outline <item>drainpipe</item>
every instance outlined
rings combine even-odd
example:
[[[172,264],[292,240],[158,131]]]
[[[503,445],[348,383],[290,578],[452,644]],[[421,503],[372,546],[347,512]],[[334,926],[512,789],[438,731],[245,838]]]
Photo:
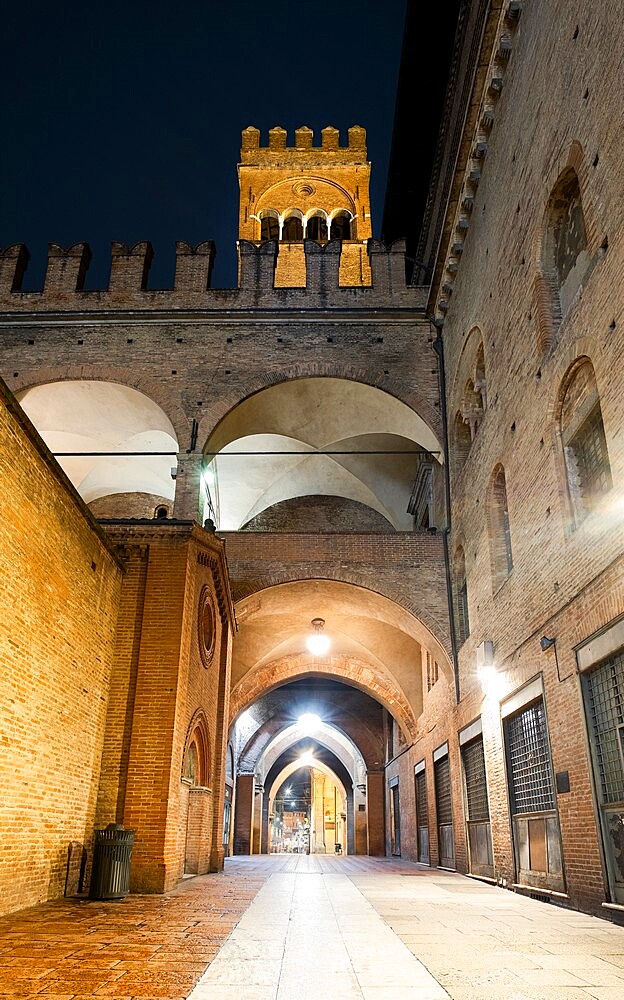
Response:
[[[430,323],[436,328],[436,337],[432,345],[438,359],[438,381],[440,401],[440,410],[442,422],[445,454],[444,473],[446,516],[446,525],[442,533],[444,554],[448,609],[450,626],[450,633],[455,685],[456,704],[460,703],[460,684],[457,648],[456,626],[449,552],[449,537],[451,525],[450,464],[448,422],[446,402],[446,383],[442,332],[443,322],[430,318]]]

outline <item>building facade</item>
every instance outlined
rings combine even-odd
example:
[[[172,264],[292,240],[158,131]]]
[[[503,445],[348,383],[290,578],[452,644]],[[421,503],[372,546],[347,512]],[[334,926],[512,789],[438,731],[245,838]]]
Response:
[[[51,245],[43,291],[20,291],[28,251],[10,246],[0,258],[1,370],[6,383],[7,523],[4,553],[10,576],[19,539],[21,598],[31,617],[68,615],[71,628],[50,629],[47,655],[57,664],[45,691],[56,726],[36,713],[42,697],[42,652],[14,637],[27,629],[7,591],[5,669],[8,746],[4,824],[24,826],[20,851],[31,850],[38,836],[29,784],[12,778],[26,758],[25,713],[42,760],[55,759],[59,779],[37,781],[37,809],[47,829],[35,887],[27,891],[15,865],[7,864],[2,882],[8,909],[63,892],[68,842],[90,851],[94,827],[117,821],[136,830],[132,888],[162,892],[186,874],[220,869],[225,853],[270,852],[296,827],[308,850],[392,855],[461,872],[566,905],[617,918],[624,910],[624,627],[621,427],[622,221],[622,34],[615,6],[461,3],[449,85],[415,262],[406,267],[404,243],[372,240],[365,132],[297,129],[292,146],[284,130],[243,130],[240,165],[239,288],[211,289],[212,244],[177,244],[175,288],[149,289],[150,244],[113,245],[110,286],[105,291],[83,291],[89,248]],[[57,785],[69,783],[80,746],[84,787],[61,825]],[[308,793],[289,802],[286,790],[301,770],[309,773]],[[413,127],[404,93],[395,131]],[[54,711],[69,683],[70,722]],[[310,634],[329,638],[329,649],[310,652]],[[64,584],[66,567],[76,564],[78,576]]]

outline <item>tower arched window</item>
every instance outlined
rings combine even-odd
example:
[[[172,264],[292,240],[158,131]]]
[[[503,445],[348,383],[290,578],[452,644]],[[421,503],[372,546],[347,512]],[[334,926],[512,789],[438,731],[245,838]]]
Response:
[[[261,233],[260,237],[262,242],[279,239],[279,219],[276,211],[270,210],[262,214],[261,223]]]
[[[328,231],[327,220],[324,214],[319,212],[308,218],[307,222],[306,233],[307,238],[321,242],[326,242],[328,239]]]
[[[487,510],[488,532],[493,591],[496,592],[508,576],[513,567],[513,560],[505,472],[503,466],[499,464],[494,469],[489,486],[487,500]]]
[[[334,215],[331,221],[330,234],[332,239],[349,240],[353,239],[352,232],[352,220],[350,214],[344,211],[340,211]]]
[[[462,646],[470,634],[467,583],[464,548],[460,545],[456,550],[453,565],[453,574],[456,620],[456,636],[458,645]]]
[[[568,491],[574,520],[577,524],[596,507],[602,496],[612,488],[612,477],[597,385],[593,366],[589,358],[582,358],[572,366],[563,382],[560,409],[560,433],[564,456]]]
[[[298,242],[303,240],[303,222],[300,215],[291,214],[284,220],[282,230],[282,241],[287,242]]]

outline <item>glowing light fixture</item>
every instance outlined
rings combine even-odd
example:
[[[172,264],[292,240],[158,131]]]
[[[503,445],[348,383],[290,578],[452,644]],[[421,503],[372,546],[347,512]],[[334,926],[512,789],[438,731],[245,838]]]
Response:
[[[306,641],[307,650],[316,656],[321,656],[328,652],[330,645],[330,641],[328,637],[322,633],[325,623],[324,619],[319,617],[312,619],[311,624],[314,630],[313,634],[309,635]]]
[[[309,735],[317,731],[321,727],[322,722],[319,716],[313,713],[305,713],[298,718],[298,726],[304,734]]]
[[[313,766],[315,762],[314,760],[313,751],[309,750],[305,752],[298,758],[297,763],[301,766]]]

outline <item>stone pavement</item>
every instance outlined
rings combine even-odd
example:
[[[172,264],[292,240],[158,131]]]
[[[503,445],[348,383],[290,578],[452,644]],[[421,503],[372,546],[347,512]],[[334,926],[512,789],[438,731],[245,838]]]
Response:
[[[391,859],[282,856],[229,859],[225,873],[188,880],[167,896],[133,896],[120,903],[57,902],[47,904],[0,919],[0,997],[81,1000],[106,997],[211,1000],[443,1000],[574,1000],[624,1000],[624,928],[456,875]]]

